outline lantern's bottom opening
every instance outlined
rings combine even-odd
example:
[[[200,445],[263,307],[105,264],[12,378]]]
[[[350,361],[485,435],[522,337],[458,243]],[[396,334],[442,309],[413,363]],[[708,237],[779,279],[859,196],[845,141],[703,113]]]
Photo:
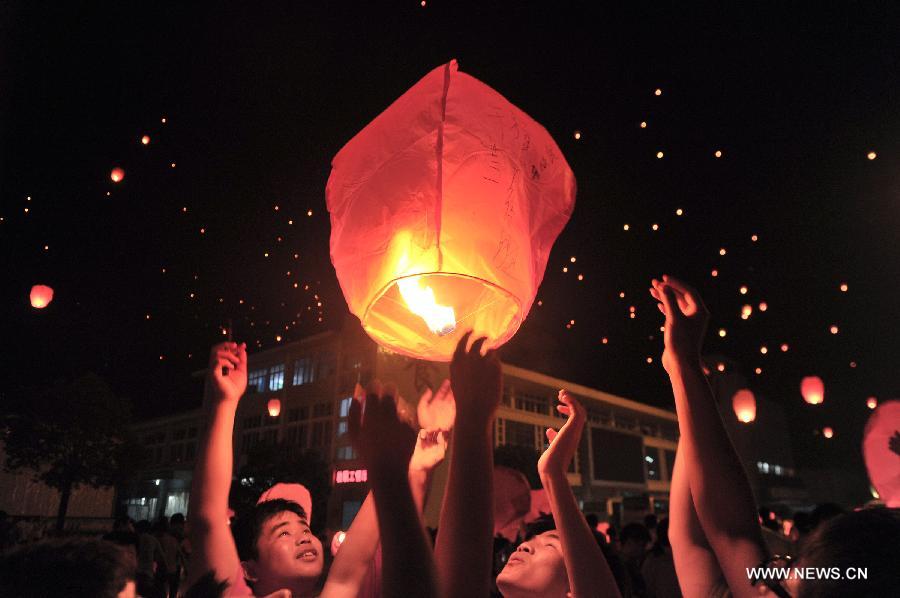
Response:
[[[512,337],[520,326],[522,310],[520,301],[505,289],[485,280],[461,274],[425,273],[396,279],[387,284],[369,305],[362,319],[363,328],[377,342],[393,351],[416,358],[437,361],[449,361],[460,338],[469,330],[474,330],[473,337],[487,336],[486,347],[492,348],[500,346]],[[421,288],[431,288],[437,304],[452,307],[455,313],[455,327],[446,326],[437,333],[430,330],[424,319],[411,311],[401,295],[398,283],[401,280],[415,280]]]

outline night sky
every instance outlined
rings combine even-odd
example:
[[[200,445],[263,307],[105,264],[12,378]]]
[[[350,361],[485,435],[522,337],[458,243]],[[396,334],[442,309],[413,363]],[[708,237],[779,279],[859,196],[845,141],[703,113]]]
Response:
[[[661,363],[661,318],[647,292],[650,278],[667,272],[697,285],[713,313],[706,350],[746,376],[753,391],[783,404],[790,418],[798,461],[857,465],[867,397],[900,396],[900,309],[900,170],[900,6],[892,2],[845,3],[843,10],[812,12],[787,7],[691,12],[679,3],[608,13],[591,4],[431,1],[397,3],[256,3],[12,2],[0,7],[2,38],[0,225],[2,360],[0,390],[34,385],[93,369],[148,417],[199,405],[199,386],[189,373],[202,368],[228,317],[234,320],[236,338],[263,349],[340,325],[348,312],[329,259],[324,189],[332,157],[351,137],[431,69],[455,57],[464,71],[490,85],[549,129],[579,181],[574,215],[554,247],[535,306],[517,336],[502,351],[507,361],[656,405],[673,405]],[[826,403],[815,408],[802,403],[798,382],[808,374],[826,381]],[[33,310],[27,297],[33,284],[49,284],[57,294],[48,309]],[[825,424],[836,428],[832,441],[814,433]],[[120,184],[109,180],[114,166],[126,172]],[[740,318],[743,304],[754,306],[747,321]]]

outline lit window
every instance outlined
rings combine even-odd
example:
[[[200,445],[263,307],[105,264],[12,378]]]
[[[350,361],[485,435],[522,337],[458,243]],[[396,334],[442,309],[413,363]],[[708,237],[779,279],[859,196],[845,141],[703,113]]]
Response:
[[[349,416],[349,410],[352,403],[353,399],[352,397],[348,397],[341,400],[340,404],[340,408],[339,417],[344,418]]]
[[[313,382],[315,378],[314,363],[312,358],[308,357],[304,357],[295,361],[294,366],[293,385],[301,385],[311,383]]]
[[[284,386],[284,376],[285,366],[282,364],[270,368],[269,373],[269,378],[268,389],[271,391],[276,391],[281,390]]]
[[[266,383],[267,369],[251,370],[248,376],[248,386],[247,388],[248,392],[264,392]]]

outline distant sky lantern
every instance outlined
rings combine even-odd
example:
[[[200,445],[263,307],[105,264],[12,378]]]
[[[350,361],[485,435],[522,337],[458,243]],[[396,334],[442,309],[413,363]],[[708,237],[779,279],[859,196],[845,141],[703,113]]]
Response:
[[[459,337],[467,330],[488,338],[486,347],[498,347],[510,339],[528,315],[544,274],[551,247],[573,212],[575,197],[575,177],[558,147],[545,129],[491,88],[463,72],[452,61],[431,71],[355,136],[335,155],[325,193],[331,221],[331,258],[350,311],[360,319],[366,332],[379,344],[398,353],[427,360],[449,361]]]
[[[749,318],[752,314],[753,309],[751,305],[747,304],[746,304],[742,306],[741,313],[741,318],[745,320]]]
[[[281,400],[277,398],[273,398],[268,401],[267,405],[267,409],[268,413],[271,417],[278,417],[281,411]]]
[[[682,216],[683,214],[683,209],[679,208],[675,210],[675,212],[677,216]]]
[[[117,167],[112,170],[110,174],[110,178],[113,182],[117,183],[123,180],[125,174],[123,169]]]
[[[742,285],[739,289],[740,294],[745,294],[748,292],[748,288],[746,285]]]
[[[877,155],[877,153],[873,151],[871,151],[867,154],[867,158],[870,160],[872,160],[876,159]]]
[[[877,398],[873,396],[874,397],[869,397],[866,402],[867,407],[870,409],[874,409],[876,408],[878,403]]]
[[[141,143],[144,145],[148,145],[150,142],[150,137],[147,135],[145,135],[141,137]]]
[[[720,256],[722,256],[726,255],[727,251],[725,248],[720,248],[719,252]]]
[[[42,309],[48,306],[53,299],[54,291],[51,287],[44,285],[35,285],[31,288],[30,295],[30,302],[32,306],[37,309]]]
[[[727,330],[723,328],[718,330],[718,335],[723,338],[727,335]]]
[[[846,283],[842,283],[839,288],[841,292],[847,292],[848,290],[848,286]]]
[[[784,344],[781,344],[780,348],[782,352],[787,352],[789,349],[789,345],[786,343],[782,343]]]
[[[662,159],[664,156],[664,152],[660,151],[658,151],[656,155],[656,156],[658,159]]]
[[[759,310],[763,312],[767,311],[768,305],[767,307],[767,303],[763,302],[762,301],[759,305]]]
[[[755,368],[755,372],[758,376],[759,375],[762,373],[762,368],[758,367]]]
[[[838,326],[834,325],[832,325],[829,330],[832,335],[834,335],[838,334],[839,330]]]
[[[768,352],[768,348],[765,346],[761,346],[760,349],[760,353],[763,354],[767,354]]]
[[[732,399],[732,405],[736,416],[738,420],[744,423],[752,423],[756,418],[757,405],[754,394],[749,389],[741,389],[736,392]]]
[[[630,228],[629,224],[624,224],[623,226],[623,230],[626,231],[628,231]]]
[[[642,121],[640,124],[640,128],[647,128],[647,123],[646,121]]]
[[[757,242],[758,240],[758,235],[754,234],[751,237],[751,241],[753,242]]]
[[[716,367],[717,371],[722,372],[724,372],[726,368],[725,369],[725,364],[720,362],[721,363],[718,363]]]
[[[834,435],[834,433],[833,428],[827,426],[823,428],[822,432],[823,436],[827,439],[831,439]]]
[[[717,269],[713,269],[711,272],[711,276],[713,277],[717,277],[718,275],[719,274]]]
[[[580,140],[581,138],[581,132],[577,130],[574,133],[574,139],[576,140]]]
[[[813,405],[817,405],[823,403],[824,399],[824,384],[821,378],[816,376],[809,376],[803,378],[801,381],[801,394],[806,402]]]
[[[720,150],[716,150],[714,154],[716,158],[720,158],[722,157],[722,153]]]
[[[659,88],[657,88],[654,93],[657,96],[661,96],[662,94],[662,90]]]

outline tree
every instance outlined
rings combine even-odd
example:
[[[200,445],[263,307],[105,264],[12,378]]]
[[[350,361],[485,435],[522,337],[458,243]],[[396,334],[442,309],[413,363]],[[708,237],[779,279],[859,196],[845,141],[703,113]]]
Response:
[[[241,467],[238,476],[231,489],[230,502],[237,512],[241,512],[255,505],[260,495],[276,483],[301,483],[310,491],[313,502],[313,517],[310,526],[315,533],[319,533],[324,529],[328,500],[331,489],[331,478],[329,466],[316,451],[302,450],[298,447],[281,444],[258,444],[248,451],[246,464]]]
[[[48,388],[32,393],[19,393],[11,415],[6,416],[2,423],[3,440],[7,456],[5,466],[8,471],[32,470],[34,479],[60,491],[60,499],[56,523],[57,532],[63,530],[71,493],[83,484],[96,488],[111,486],[128,478],[141,464],[144,452],[131,436],[128,427],[130,420],[130,403],[125,399],[116,397],[106,382],[96,375],[89,373],[71,382],[58,382]]]

